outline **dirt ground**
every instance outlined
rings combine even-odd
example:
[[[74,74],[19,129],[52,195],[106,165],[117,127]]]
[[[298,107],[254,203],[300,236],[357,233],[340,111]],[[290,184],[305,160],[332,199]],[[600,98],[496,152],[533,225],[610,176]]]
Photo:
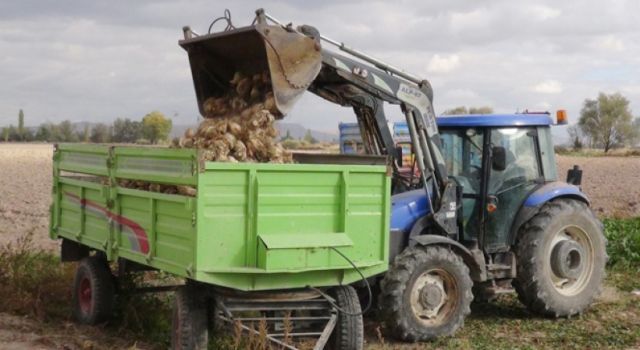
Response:
[[[593,208],[599,216],[624,218],[640,216],[640,157],[591,157],[557,156],[558,174],[561,181],[566,178],[567,171],[575,165],[581,166],[583,173],[583,180],[582,184],[583,190],[588,196],[592,203]]]
[[[51,198],[51,168],[52,146],[47,144],[0,144],[0,244],[10,241],[20,234],[33,230],[36,243],[40,246],[49,249],[56,249],[57,243],[48,238],[49,207]],[[584,170],[583,181],[583,189],[592,201],[592,207],[601,216],[631,217],[640,215],[640,157],[576,157],[558,156],[558,172],[560,179],[565,179],[567,170],[577,164]]]
[[[4,244],[30,231],[34,232],[34,240],[37,245],[48,250],[57,250],[58,243],[48,239],[49,208],[51,195],[51,168],[52,146],[44,144],[0,144],[0,244]],[[592,201],[592,207],[601,216],[612,216],[623,217],[640,216],[640,157],[575,157],[559,156],[558,161],[559,178],[564,179],[567,170],[576,164],[584,169],[583,188]],[[117,338],[112,339],[101,333],[99,329],[77,326],[70,322],[53,326],[44,324],[25,318],[0,313],[0,349],[95,349],[144,348],[144,345],[119,342]],[[469,329],[482,325],[484,321],[473,322],[473,317]]]
[[[35,240],[40,247],[55,249],[58,244],[48,238],[49,206],[51,201],[52,153],[53,149],[51,145],[45,144],[1,144],[0,149],[0,245],[20,235],[33,230]]]
[[[151,349],[148,345],[134,341],[107,334],[99,327],[81,326],[71,322],[58,322],[54,324],[50,324],[39,322],[30,318],[0,313],[0,348],[4,350],[85,350],[120,349],[142,350]]]

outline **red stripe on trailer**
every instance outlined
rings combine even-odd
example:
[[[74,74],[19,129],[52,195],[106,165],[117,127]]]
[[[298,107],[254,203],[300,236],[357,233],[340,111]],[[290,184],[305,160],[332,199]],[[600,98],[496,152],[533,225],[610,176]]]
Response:
[[[104,214],[107,218],[111,219],[120,224],[125,226],[133,232],[136,237],[141,252],[145,254],[149,253],[149,243],[147,234],[143,227],[136,222],[123,216],[112,212],[106,208],[92,201],[85,199],[83,199],[73,193],[65,192],[66,195],[78,202],[83,208],[87,207],[95,209]]]

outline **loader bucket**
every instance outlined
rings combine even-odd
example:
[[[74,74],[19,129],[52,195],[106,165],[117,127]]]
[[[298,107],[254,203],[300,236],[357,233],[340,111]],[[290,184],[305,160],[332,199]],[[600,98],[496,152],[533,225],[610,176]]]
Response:
[[[222,32],[192,37],[185,31],[185,39],[178,42],[188,53],[200,113],[204,116],[203,103],[210,97],[220,97],[226,95],[231,88],[230,84],[235,72],[239,71],[245,75],[251,75],[268,71],[277,107],[281,114],[276,117],[280,118],[289,112],[296,101],[313,81],[320,71],[322,58],[318,39],[276,26],[259,23],[255,25]]]

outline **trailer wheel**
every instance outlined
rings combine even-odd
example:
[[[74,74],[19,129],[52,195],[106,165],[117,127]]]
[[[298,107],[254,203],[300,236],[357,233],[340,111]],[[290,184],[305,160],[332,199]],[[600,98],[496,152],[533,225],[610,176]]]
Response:
[[[451,335],[464,324],[464,319],[470,312],[470,304],[473,298],[471,289],[472,283],[468,269],[461,257],[445,247],[435,246],[421,247],[417,246],[406,249],[397,257],[386,274],[381,284],[381,311],[388,327],[396,338],[406,341],[420,341],[429,340],[440,336]]]
[[[330,295],[335,299],[337,307],[340,309],[336,326],[329,341],[329,348],[335,350],[359,350],[363,349],[364,341],[363,318],[361,314],[361,308],[359,298],[355,289],[350,286],[341,286],[330,289]]]
[[[202,350],[207,349],[208,345],[209,329],[208,324],[209,322],[207,300],[206,296],[194,284],[188,283],[176,290],[172,318],[172,332],[171,341],[173,350]]]
[[[566,199],[561,199],[546,203],[541,209],[539,213],[527,222],[520,231],[516,249],[517,255],[517,276],[513,284],[522,303],[532,311],[543,315],[559,317],[570,316],[584,311],[599,293],[605,273],[606,256],[606,240],[603,234],[602,225],[587,205],[581,201]]]
[[[82,259],[77,267],[72,294],[74,318],[81,324],[93,325],[105,322],[112,316],[114,301],[114,284],[112,275],[106,260],[99,256],[90,256]]]

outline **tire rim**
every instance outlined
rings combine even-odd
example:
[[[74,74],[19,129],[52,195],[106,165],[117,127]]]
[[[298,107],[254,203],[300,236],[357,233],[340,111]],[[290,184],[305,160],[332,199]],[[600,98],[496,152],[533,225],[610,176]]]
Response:
[[[555,233],[546,248],[546,260],[545,269],[546,269],[552,285],[557,292],[565,296],[574,296],[580,294],[587,286],[594,269],[594,259],[595,253],[593,243],[586,231],[578,226],[574,225],[568,225]],[[568,270],[576,273],[572,274],[564,275],[557,270]],[[556,256],[559,250],[563,250],[561,257]],[[562,261],[562,266],[558,267],[558,259]]]
[[[89,314],[91,309],[92,297],[92,289],[91,282],[88,277],[83,277],[80,282],[78,288],[79,304],[81,311],[85,314]]]
[[[453,313],[458,303],[458,287],[454,277],[447,271],[440,269],[431,269],[422,273],[416,280],[413,285],[410,296],[411,308],[413,313],[418,320],[425,325],[430,327],[437,326],[446,322]]]

